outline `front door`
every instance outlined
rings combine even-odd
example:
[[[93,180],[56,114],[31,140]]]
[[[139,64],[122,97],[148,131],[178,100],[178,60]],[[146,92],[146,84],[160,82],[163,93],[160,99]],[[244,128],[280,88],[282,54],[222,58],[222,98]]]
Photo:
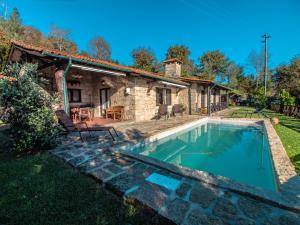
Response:
[[[102,88],[104,89],[100,89],[100,116],[105,116],[105,110],[110,107],[110,89],[108,88]]]

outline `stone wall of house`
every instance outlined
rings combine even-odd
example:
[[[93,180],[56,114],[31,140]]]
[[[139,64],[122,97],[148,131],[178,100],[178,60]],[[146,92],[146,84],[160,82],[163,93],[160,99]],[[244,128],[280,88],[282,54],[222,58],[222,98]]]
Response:
[[[134,93],[126,93],[125,90],[127,88],[131,90],[133,89],[134,85],[133,79],[120,77],[115,77],[106,75],[96,74],[90,74],[86,72],[80,74],[81,78],[79,79],[73,78],[75,74],[78,78],[78,73],[72,71],[68,74],[67,84],[68,89],[81,89],[81,103],[70,103],[70,107],[83,105],[90,104],[94,104],[94,117],[101,117],[100,94],[100,89],[105,88],[109,88],[110,101],[110,105],[113,106],[119,105],[124,106],[124,120],[133,120],[135,115],[134,114]],[[78,81],[81,83],[71,82],[71,81]]]
[[[134,109],[135,116],[135,120],[137,121],[148,120],[154,119],[158,111],[159,106],[156,105],[156,87],[172,89],[171,90],[171,105],[167,107],[170,113],[172,109],[172,105],[181,103],[180,100],[180,90],[178,93],[177,88],[167,86],[167,87],[155,81],[153,81],[143,78],[135,78],[134,97],[135,95],[135,111]]]
[[[205,91],[204,100],[205,101],[204,104],[206,108],[207,106],[207,87],[203,85],[195,83],[192,83],[190,87],[191,97],[191,113],[194,114],[199,113],[199,112],[200,107],[201,109],[202,91]],[[180,102],[182,102],[187,108],[187,114],[188,112],[188,104],[189,99],[188,94],[188,89],[184,90],[186,91],[181,91],[180,98]]]

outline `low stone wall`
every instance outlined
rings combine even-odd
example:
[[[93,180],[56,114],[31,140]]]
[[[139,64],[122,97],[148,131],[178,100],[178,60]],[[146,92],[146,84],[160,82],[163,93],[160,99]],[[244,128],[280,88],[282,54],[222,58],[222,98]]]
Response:
[[[116,152],[110,150],[111,142],[82,143],[73,143],[67,145],[61,146],[50,152],[52,154],[78,169],[83,173],[93,178],[100,184],[117,195],[121,197],[128,203],[132,204],[145,214],[143,216],[148,223],[154,224],[180,224],[184,225],[201,224],[216,224],[223,225],[228,224],[232,225],[236,224],[259,225],[263,224],[282,225],[296,225],[300,224],[300,214],[284,208],[279,205],[275,205],[254,196],[250,196],[242,192],[231,191],[229,187],[224,187],[201,180],[197,180],[190,177],[180,175],[166,168],[159,166]],[[158,174],[163,177],[176,181],[177,185],[171,189],[166,187],[162,184],[156,184],[148,180],[149,176],[154,174]]]

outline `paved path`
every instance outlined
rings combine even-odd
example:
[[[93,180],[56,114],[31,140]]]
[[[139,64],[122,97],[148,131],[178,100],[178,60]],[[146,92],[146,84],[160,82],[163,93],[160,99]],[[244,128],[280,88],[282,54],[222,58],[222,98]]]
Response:
[[[108,148],[119,143],[113,143],[108,137],[104,137],[99,141],[86,143],[78,142],[68,142],[50,152],[55,156],[60,158],[67,163],[77,168],[83,173],[94,178],[105,187],[118,195],[123,197],[126,202],[133,204],[142,209],[145,213],[145,220],[149,221],[153,224],[176,224],[193,225],[208,224],[221,225],[225,224],[248,225],[300,225],[300,217],[299,213],[295,213],[266,202],[259,201],[244,195],[233,192],[225,188],[222,188],[175,174],[168,171],[112,151]],[[144,123],[128,126],[127,129],[131,130],[136,129],[143,134],[143,137],[160,131],[164,128],[167,129],[175,124],[179,125],[183,121],[183,117],[180,123],[179,119],[172,121],[168,121],[154,125],[150,123]],[[146,180],[152,173],[156,173],[178,181],[179,185],[173,190],[161,185],[154,184]],[[117,129],[122,131],[122,126]]]

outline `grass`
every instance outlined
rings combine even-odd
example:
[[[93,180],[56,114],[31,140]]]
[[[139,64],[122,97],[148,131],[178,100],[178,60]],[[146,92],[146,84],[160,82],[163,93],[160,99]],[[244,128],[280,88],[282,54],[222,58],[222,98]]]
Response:
[[[244,117],[253,118],[266,118],[279,117],[280,124],[274,125],[274,127],[282,142],[286,150],[288,155],[293,163],[299,176],[300,174],[300,120],[295,118],[283,115],[266,109],[262,111],[263,112],[258,114],[254,113],[255,109],[247,107],[241,107],[232,113],[229,117],[240,118]]]
[[[47,153],[43,153],[32,155],[14,155],[0,152],[0,223],[8,225],[10,224],[35,225],[56,225],[97,224],[101,225],[144,224],[148,224],[142,218],[142,216],[137,209],[124,203],[120,198],[108,192],[92,179],[81,174],[74,169],[51,156]],[[4,142],[2,138],[6,137],[6,133],[2,130],[0,133],[1,147]]]

